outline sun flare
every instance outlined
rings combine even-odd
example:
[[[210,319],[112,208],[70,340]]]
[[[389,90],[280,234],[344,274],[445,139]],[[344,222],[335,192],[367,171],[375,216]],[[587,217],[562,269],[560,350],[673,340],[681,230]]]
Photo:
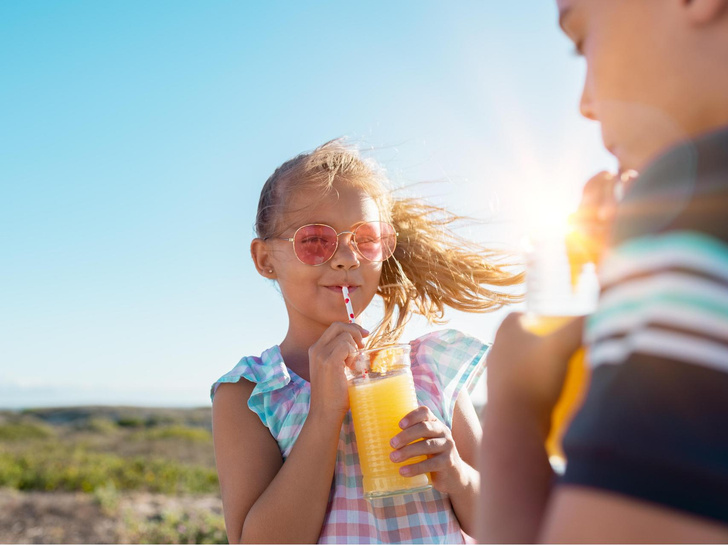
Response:
[[[522,226],[525,235],[531,238],[566,236],[570,228],[569,217],[575,209],[565,194],[554,191],[532,191],[528,198],[523,201],[523,207],[517,220]]]

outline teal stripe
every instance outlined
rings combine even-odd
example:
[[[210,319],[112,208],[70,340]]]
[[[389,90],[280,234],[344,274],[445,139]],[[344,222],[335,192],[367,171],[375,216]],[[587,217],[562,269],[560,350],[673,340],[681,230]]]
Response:
[[[708,298],[687,294],[675,293],[660,293],[640,300],[621,303],[599,310],[588,319],[588,326],[590,330],[603,322],[611,319],[619,315],[632,314],[648,308],[658,303],[666,303],[683,309],[690,307],[714,315],[728,323],[728,305]]]
[[[631,240],[615,248],[614,255],[620,259],[635,259],[638,264],[645,256],[658,251],[666,251],[677,254],[696,254],[707,257],[711,260],[716,262],[716,267],[728,269],[728,245],[716,238],[696,232],[688,231],[679,231],[657,236],[642,237]]]

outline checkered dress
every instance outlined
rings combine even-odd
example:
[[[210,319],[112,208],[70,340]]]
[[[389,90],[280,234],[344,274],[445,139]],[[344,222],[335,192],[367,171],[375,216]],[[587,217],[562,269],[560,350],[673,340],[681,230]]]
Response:
[[[339,440],[335,472],[319,543],[464,543],[464,537],[447,496],[435,490],[367,501],[363,499],[362,476],[350,411],[344,419]],[[428,334],[411,342],[411,367],[419,403],[428,407],[442,421],[451,427],[455,402],[463,387],[472,388],[485,368],[484,358],[487,347],[476,339],[455,330],[445,330]],[[238,382],[242,377],[256,384],[248,402],[249,408],[258,415],[277,441],[284,459],[289,455],[308,414],[311,386],[285,366],[278,346],[273,346],[258,357],[246,357],[212,386],[211,397],[220,383]]]

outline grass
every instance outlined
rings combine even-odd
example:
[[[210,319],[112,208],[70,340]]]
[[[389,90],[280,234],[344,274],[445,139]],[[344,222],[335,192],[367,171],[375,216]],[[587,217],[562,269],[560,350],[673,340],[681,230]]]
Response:
[[[113,454],[91,452],[83,448],[65,445],[46,445],[41,449],[34,449],[16,453],[0,452],[0,485],[23,491],[71,491],[92,492],[97,488],[111,484],[118,490],[140,490],[168,494],[180,494],[213,493],[219,489],[215,469],[187,465],[165,459],[137,457],[127,459]]]
[[[11,442],[36,439],[46,439],[54,437],[54,430],[49,426],[38,423],[27,423],[20,422],[16,423],[11,423],[0,425],[0,442]]]
[[[192,509],[185,511],[166,511],[159,515],[141,518],[132,516],[119,507],[119,498],[126,493],[139,492],[160,493],[168,496],[219,495],[219,487],[214,462],[209,409],[183,410],[120,408],[76,408],[67,410],[53,409],[20,412],[0,411],[0,486],[22,491],[57,492],[78,492],[90,494],[106,516],[124,521],[128,541],[138,543],[226,543],[224,522],[221,516],[211,512]]]
[[[131,543],[149,544],[160,543],[194,543],[204,544],[227,543],[223,517],[202,511],[197,510],[192,512],[169,511],[163,512],[155,521],[141,521],[133,519],[128,519],[126,524],[128,539]]]
[[[209,430],[177,425],[157,427],[140,431],[132,435],[131,439],[137,441],[182,440],[196,443],[207,444],[211,444],[212,437]]]
[[[117,491],[138,490],[168,494],[214,493],[219,490],[212,452],[212,439],[210,431],[204,427],[187,425],[180,419],[172,419],[167,412],[165,420],[137,413],[117,415],[117,419],[90,414],[85,419],[75,418],[60,424],[48,424],[36,414],[5,414],[4,422],[0,423],[0,486],[26,491],[69,491],[92,492],[100,487],[113,486]],[[54,411],[52,420],[58,421],[59,413]]]

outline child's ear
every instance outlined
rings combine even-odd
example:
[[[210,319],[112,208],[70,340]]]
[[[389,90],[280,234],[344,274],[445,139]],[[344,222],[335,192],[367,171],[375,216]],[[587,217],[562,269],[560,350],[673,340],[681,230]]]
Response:
[[[276,277],[275,270],[273,266],[268,246],[264,240],[256,237],[251,243],[250,251],[255,266],[259,274],[269,279],[275,279]]]
[[[687,10],[687,14],[691,22],[696,25],[706,24],[714,21],[722,15],[728,14],[728,0],[681,0],[683,7]]]

